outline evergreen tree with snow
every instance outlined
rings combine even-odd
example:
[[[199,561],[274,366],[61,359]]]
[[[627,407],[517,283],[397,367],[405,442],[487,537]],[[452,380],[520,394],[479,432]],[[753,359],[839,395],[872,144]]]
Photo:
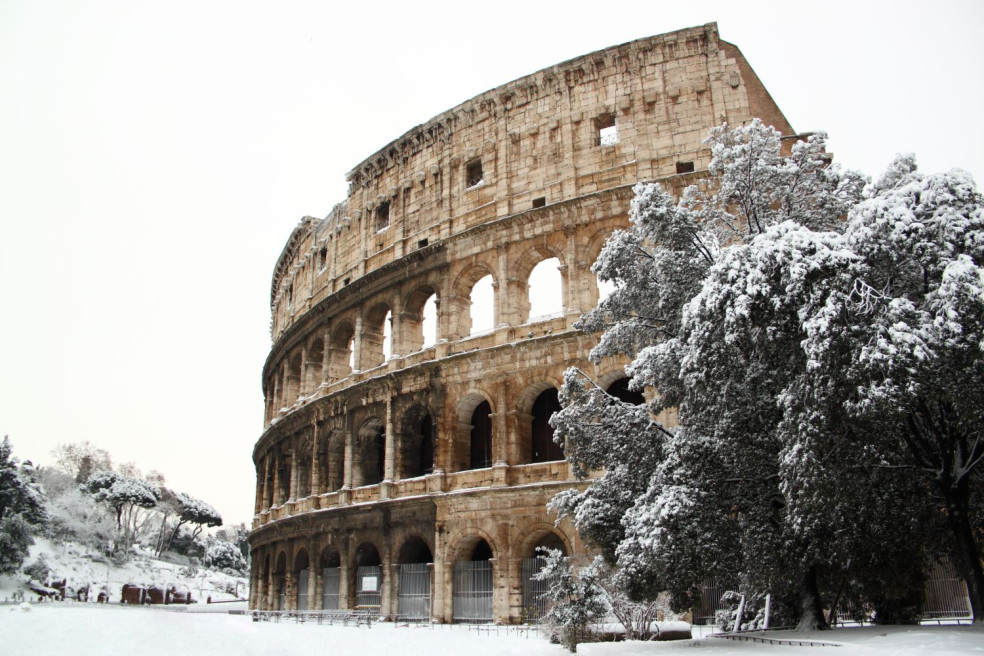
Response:
[[[0,573],[8,574],[16,571],[27,556],[29,547],[34,543],[33,534],[48,521],[43,491],[37,483],[33,474],[33,467],[29,463],[19,466],[18,461],[12,454],[12,448],[8,436],[4,436],[3,440],[0,444]]]
[[[905,265],[892,259],[891,230],[866,227],[899,224],[886,218],[904,210],[900,195],[920,203],[918,189],[893,194],[910,168],[866,189],[862,177],[828,165],[822,133],[799,142],[782,158],[779,134],[756,121],[745,128],[712,130],[710,180],[687,190],[679,204],[654,185],[637,185],[629,229],[613,234],[594,267],[600,279],[614,282],[617,290],[581,321],[582,329],[604,333],[591,358],[627,354],[634,388],[652,387],[659,392],[646,413],[610,397],[578,371],[568,371],[561,396],[565,409],[552,420],[577,474],[604,467],[606,473],[583,492],[570,491],[555,499],[554,508],[573,517],[578,529],[618,563],[640,597],[669,589],[678,607],[693,604],[706,577],[797,601],[801,629],[824,627],[822,590],[850,577],[862,594],[907,597],[918,583],[925,551],[931,549],[924,528],[933,511],[922,478],[911,475],[919,457],[900,448],[899,429],[929,421],[912,415],[921,401],[902,398],[914,389],[911,379],[886,374],[886,359],[876,357],[906,306],[890,300],[892,285],[920,275],[901,276]],[[967,257],[951,268],[952,290],[923,317],[922,332],[958,300],[975,316],[973,279],[981,237],[968,228],[979,205],[976,193],[960,175],[930,185],[923,202],[935,202],[939,223],[923,230],[923,240],[938,240],[933,248],[916,240],[908,245],[911,255],[958,251]],[[982,424],[962,418],[967,437],[957,469],[971,490],[979,488],[977,438]],[[973,378],[981,365],[971,329],[960,361],[944,361],[963,368],[962,382],[980,391]],[[679,408],[680,425],[668,431],[651,418],[672,405]],[[922,361],[917,350],[908,361],[890,359],[911,375]],[[931,283],[948,268],[926,266],[922,279]],[[918,217],[897,239],[918,236]],[[963,325],[949,328],[949,349]]]

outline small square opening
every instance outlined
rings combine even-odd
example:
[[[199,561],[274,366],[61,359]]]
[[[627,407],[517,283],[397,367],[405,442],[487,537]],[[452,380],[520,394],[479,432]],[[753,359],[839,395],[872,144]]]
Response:
[[[418,241],[418,249],[423,248],[427,246],[429,242],[428,238],[423,238]]]
[[[389,226],[390,222],[390,201],[386,201],[379,204],[375,210],[376,228],[377,230],[381,230]]]
[[[481,159],[476,159],[466,163],[466,186],[471,187],[475,186],[484,181],[484,177]]]
[[[679,174],[695,172],[694,161],[680,161],[676,163],[676,173]]]
[[[595,119],[596,137],[596,145],[603,146],[614,145],[618,143],[619,139],[618,132],[617,117],[611,113],[607,113],[601,115]]]
[[[545,197],[533,198],[532,205],[533,208],[540,208],[546,206],[546,201]]]
[[[319,252],[318,261],[319,269],[324,269],[327,263],[328,251],[327,246],[321,248]]]

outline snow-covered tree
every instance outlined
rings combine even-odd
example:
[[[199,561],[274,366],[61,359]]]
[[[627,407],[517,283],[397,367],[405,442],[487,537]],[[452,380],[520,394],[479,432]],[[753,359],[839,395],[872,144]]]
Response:
[[[912,476],[896,458],[903,419],[923,431],[954,432],[956,415],[946,414],[945,427],[918,417],[919,399],[907,395],[944,360],[926,364],[925,350],[910,349],[906,358],[894,358],[895,351],[921,342],[932,324],[947,338],[936,351],[950,349],[958,339],[967,339],[945,362],[966,372],[957,378],[977,392],[981,338],[977,336],[977,253],[984,239],[971,231],[978,196],[964,176],[897,191],[912,168],[899,163],[885,179],[865,190],[861,176],[842,173],[823,156],[823,135],[796,143],[784,159],[777,133],[756,122],[746,128],[713,130],[710,180],[687,191],[679,204],[654,185],[638,185],[630,216],[632,227],[612,235],[594,268],[600,279],[615,282],[615,291],[580,322],[584,330],[604,332],[591,358],[628,355],[633,386],[658,391],[646,414],[605,394],[577,371],[568,371],[561,397],[565,409],[552,420],[577,474],[603,467],[607,472],[582,492],[567,492],[553,504],[609,557],[615,557],[639,597],[669,589],[678,607],[694,602],[701,580],[714,575],[733,585],[798,600],[801,629],[823,626],[821,588],[850,574],[869,595],[907,595],[900,570],[921,571],[926,520],[932,516],[923,481]],[[980,423],[966,414],[959,420],[967,440],[950,448],[956,476],[970,480],[979,460]],[[953,252],[956,263],[907,271],[906,263],[936,252]],[[668,431],[650,419],[671,405],[679,408],[680,426]],[[902,567],[883,556],[901,544],[911,545]],[[912,204],[933,205],[938,221],[929,226]],[[892,299],[893,284],[904,288],[909,305]],[[908,250],[898,250],[888,237],[894,227]],[[921,301],[928,307],[921,323],[911,314]],[[930,293],[929,286],[949,279],[947,290]],[[962,407],[983,408],[972,394]],[[909,378],[890,372],[888,364],[904,368]],[[895,215],[913,215],[907,228]],[[940,466],[938,457],[916,464]]]
[[[10,573],[16,570],[27,556],[28,549],[33,542],[33,533],[48,520],[43,492],[33,476],[33,467],[28,463],[18,467],[18,461],[12,454],[12,448],[8,436],[4,436],[3,440],[0,444],[0,573]]]
[[[160,489],[140,479],[128,477],[111,471],[104,471],[92,474],[80,489],[89,493],[97,501],[105,504],[115,514],[118,538],[113,550],[124,558],[128,557],[130,549],[134,543],[138,527],[143,517],[142,511],[156,506],[161,496]]]
[[[548,612],[540,621],[554,633],[557,641],[574,653],[578,643],[590,640],[590,625],[604,619],[609,609],[605,592],[598,581],[603,563],[598,559],[575,573],[570,560],[558,550],[548,548],[543,568],[534,577],[549,584],[549,589],[544,595],[550,603]]]
[[[237,546],[230,542],[217,539],[209,539],[206,548],[204,557],[202,559],[202,564],[209,568],[218,569],[230,569],[240,573],[246,569],[247,563],[245,558]]]
[[[177,510],[176,514],[178,519],[172,530],[164,550],[169,549],[180,528],[187,523],[195,526],[190,538],[191,542],[194,542],[206,526],[211,527],[222,526],[222,517],[214,507],[203,501],[179,492],[174,498]]]

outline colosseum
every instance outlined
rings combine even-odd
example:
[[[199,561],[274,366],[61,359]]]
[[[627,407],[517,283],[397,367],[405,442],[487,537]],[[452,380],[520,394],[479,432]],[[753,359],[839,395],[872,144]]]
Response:
[[[603,293],[590,268],[611,232],[626,225],[633,184],[650,179],[677,193],[704,173],[711,155],[702,142],[710,128],[725,122],[736,126],[757,117],[791,137],[792,129],[737,47],[720,39],[714,23],[635,41],[578,57],[487,91],[413,128],[364,160],[347,173],[348,196],[324,218],[304,217],[291,234],[275,266],[271,287],[272,347],[264,366],[265,428],[252,451],[257,477],[252,543],[251,609],[368,609],[382,616],[441,621],[523,623],[542,613],[534,583],[535,549],[542,545],[581,555],[587,549],[569,524],[556,522],[544,506],[557,492],[577,485],[549,424],[565,368],[577,365],[614,393],[628,399],[622,360],[591,364],[586,356],[597,339],[572,327]]]

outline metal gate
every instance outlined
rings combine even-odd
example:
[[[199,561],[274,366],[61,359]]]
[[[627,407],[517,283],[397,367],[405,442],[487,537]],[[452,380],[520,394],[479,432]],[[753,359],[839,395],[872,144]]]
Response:
[[[280,575],[277,581],[277,610],[285,610],[286,606],[285,577]]]
[[[541,557],[523,559],[522,564],[522,622],[527,623],[538,623],[548,610],[548,601],[545,595],[549,590],[550,582],[546,580],[537,580],[533,577],[546,566],[546,559]]]
[[[323,592],[322,609],[327,610],[337,610],[339,606],[340,574],[340,568],[336,567],[332,568],[323,568]]]
[[[493,618],[493,592],[492,563],[488,561],[463,561],[454,563],[452,596],[453,606],[453,622],[491,622]]]
[[[358,566],[357,571],[356,596],[356,607],[360,609],[364,609],[379,610],[381,603],[381,587],[382,579],[380,566]]]
[[[303,570],[299,570],[297,574],[297,601],[296,610],[309,610],[308,595],[309,576],[310,572],[307,568]]]
[[[431,566],[425,562],[399,565],[399,576],[398,605],[397,614],[412,620],[429,620],[431,608]]]
[[[930,570],[926,586],[922,617],[928,619],[953,618],[963,618],[971,616],[971,611],[966,583],[960,578],[950,560],[934,563]]]
[[[694,609],[693,623],[697,625],[702,624],[714,624],[716,617],[716,611],[728,608],[721,600],[722,596],[726,590],[713,579],[707,579],[701,585],[701,598],[699,606]]]

